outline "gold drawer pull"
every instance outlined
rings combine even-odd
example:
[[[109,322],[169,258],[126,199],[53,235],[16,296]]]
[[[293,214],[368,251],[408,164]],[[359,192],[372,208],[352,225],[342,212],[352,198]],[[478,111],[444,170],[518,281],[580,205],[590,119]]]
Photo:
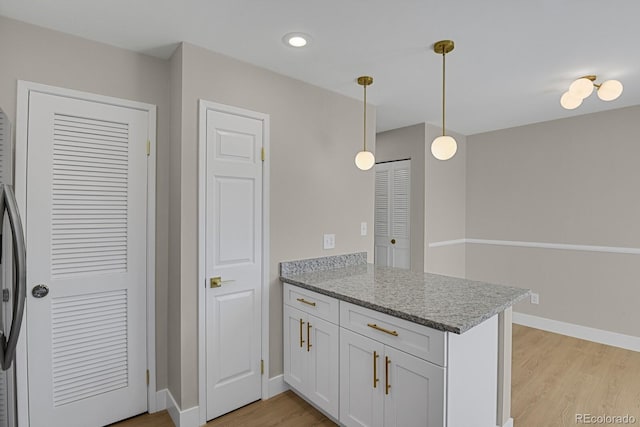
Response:
[[[377,360],[379,356],[376,351],[373,351],[373,388],[375,389],[379,380],[377,377]]]
[[[381,327],[376,324],[374,324],[368,323],[367,326],[377,330],[394,336],[398,336],[398,335],[397,331],[393,330],[389,330]]]
[[[391,361],[386,355],[385,357],[385,394],[388,395],[389,393],[389,389],[392,387],[389,383],[389,365]]]
[[[308,301],[303,298],[297,298],[297,302],[298,301],[305,304],[316,307],[316,304],[317,303]]]
[[[300,319],[300,324],[299,322],[300,330],[300,348],[302,348],[305,341],[303,339],[303,326],[305,322],[304,323],[303,319]]]

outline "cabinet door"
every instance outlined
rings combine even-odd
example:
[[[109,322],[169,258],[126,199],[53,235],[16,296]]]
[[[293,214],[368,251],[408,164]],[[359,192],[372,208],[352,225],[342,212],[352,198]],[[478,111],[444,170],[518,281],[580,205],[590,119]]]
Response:
[[[444,368],[438,366],[403,352],[387,346],[382,364],[384,372],[381,376],[382,388],[385,394],[384,409],[385,427],[442,427],[444,423]]]
[[[339,374],[339,326],[313,316],[309,316],[307,326],[309,347],[307,386],[306,392],[308,398],[320,408],[333,417],[338,418]]]
[[[382,361],[384,357],[384,345],[373,340],[347,330],[340,327],[340,422],[348,427],[379,427],[383,426],[384,372],[380,370],[383,366]]]
[[[307,325],[308,315],[285,304],[283,309],[284,315],[284,379],[288,384],[302,393],[305,393],[305,380],[307,368],[307,362],[308,358],[306,344]]]

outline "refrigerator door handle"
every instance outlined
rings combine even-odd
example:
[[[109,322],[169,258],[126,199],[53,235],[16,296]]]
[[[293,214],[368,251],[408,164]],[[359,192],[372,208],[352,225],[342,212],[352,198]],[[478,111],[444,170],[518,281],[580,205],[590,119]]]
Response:
[[[15,353],[19,334],[24,314],[26,294],[26,248],[25,244],[22,224],[19,213],[16,200],[12,189],[8,184],[2,184],[0,191],[0,215],[4,216],[4,209],[6,208],[12,234],[14,271],[14,288],[13,315],[12,322],[9,334],[7,338],[2,335],[0,339],[2,346],[2,357],[1,364],[3,370],[9,369],[15,357]]]

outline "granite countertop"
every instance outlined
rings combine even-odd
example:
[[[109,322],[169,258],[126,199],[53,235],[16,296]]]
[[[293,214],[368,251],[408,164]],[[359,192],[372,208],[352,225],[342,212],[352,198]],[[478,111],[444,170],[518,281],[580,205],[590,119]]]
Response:
[[[439,330],[460,334],[468,330],[494,315],[503,311],[530,294],[530,290],[475,281],[427,273],[421,274],[402,269],[376,266],[372,264],[347,265],[336,268],[309,271],[290,269],[281,269],[281,281],[420,324]]]

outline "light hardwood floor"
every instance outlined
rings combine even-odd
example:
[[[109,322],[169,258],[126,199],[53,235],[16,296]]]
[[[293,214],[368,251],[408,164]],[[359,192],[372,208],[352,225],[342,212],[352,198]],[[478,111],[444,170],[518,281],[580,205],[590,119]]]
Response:
[[[512,416],[517,427],[535,427],[539,426],[560,427],[577,425],[576,414],[606,415],[633,415],[636,419],[636,425],[640,426],[640,353],[604,345],[513,324]]]
[[[640,353],[594,343],[513,324],[512,416],[516,427],[553,427],[576,426],[576,414],[607,415],[632,415],[637,419],[636,425],[640,426]],[[207,423],[208,427],[236,426],[247,427],[281,427],[334,426],[332,422],[290,391],[266,401],[259,401]],[[112,427],[174,427],[168,413],[164,411],[153,415],[146,414],[114,425]]]

